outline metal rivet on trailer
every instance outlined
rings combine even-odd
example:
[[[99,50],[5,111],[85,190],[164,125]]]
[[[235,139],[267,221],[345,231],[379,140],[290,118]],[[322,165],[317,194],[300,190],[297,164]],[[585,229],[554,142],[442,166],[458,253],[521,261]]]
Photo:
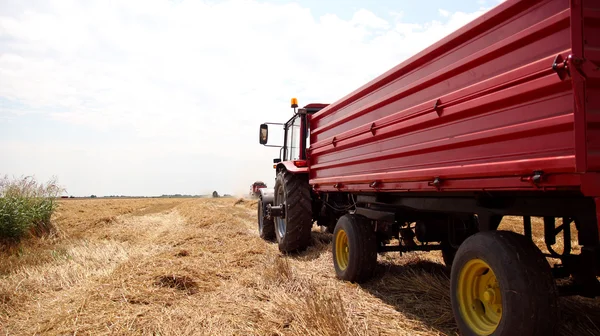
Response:
[[[336,183],[332,186],[335,187],[333,188],[340,189],[342,185],[340,184],[342,183]]]
[[[543,178],[544,172],[542,171],[534,171],[533,174],[532,178],[532,182],[535,184],[541,183]]]
[[[441,105],[442,103],[440,99],[437,99],[435,103],[434,104],[434,108],[433,106],[434,111],[439,115],[437,116],[441,116],[443,109],[443,107]]]
[[[429,183],[430,186],[434,186],[435,188],[439,190],[441,187],[442,182],[440,178],[439,177],[435,177],[433,181]]]
[[[337,138],[335,137],[334,136],[332,140],[332,144],[335,148],[337,143]]]
[[[370,132],[373,134],[371,135],[375,135],[375,123],[372,123],[370,127]]]
[[[526,176],[521,177],[520,181],[524,182],[528,182],[532,184],[537,187],[539,187],[539,183],[543,182],[545,176],[543,171],[534,171],[532,175]]]
[[[370,183],[370,187],[373,188],[377,188],[379,186],[380,182],[378,181],[372,181],[374,182]]]

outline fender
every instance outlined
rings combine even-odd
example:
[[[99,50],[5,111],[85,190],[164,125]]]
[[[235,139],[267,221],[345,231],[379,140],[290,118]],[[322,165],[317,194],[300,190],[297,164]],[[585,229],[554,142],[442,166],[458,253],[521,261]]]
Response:
[[[277,170],[284,168],[288,171],[289,171],[295,174],[296,173],[308,173],[309,170],[308,167],[298,167],[295,165],[293,161],[284,161],[277,164]]]

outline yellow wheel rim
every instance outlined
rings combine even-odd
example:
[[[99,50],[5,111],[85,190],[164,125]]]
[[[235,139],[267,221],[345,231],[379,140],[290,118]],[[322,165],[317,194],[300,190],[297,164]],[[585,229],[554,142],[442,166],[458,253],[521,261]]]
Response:
[[[497,279],[491,267],[484,261],[480,259],[473,259],[466,263],[460,272],[458,283],[457,297],[463,319],[471,330],[478,335],[490,335],[495,331],[500,322],[502,315],[502,299],[500,287]]]
[[[344,230],[338,230],[335,240],[336,246],[336,261],[338,266],[340,270],[344,271],[348,267],[349,259],[349,247],[348,236]]]

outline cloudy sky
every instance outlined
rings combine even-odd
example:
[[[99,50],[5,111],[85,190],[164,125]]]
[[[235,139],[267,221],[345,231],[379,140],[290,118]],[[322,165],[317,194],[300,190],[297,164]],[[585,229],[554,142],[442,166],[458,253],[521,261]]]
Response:
[[[245,193],[254,180],[264,180],[272,188],[273,182],[272,160],[279,150],[260,146],[257,140],[259,123],[266,121],[284,121],[290,117],[289,98],[298,97],[301,105],[313,102],[333,102],[495,6],[499,0],[376,0],[299,0],[295,1],[223,0],[132,0],[116,1],[94,0],[0,0],[0,175],[19,176],[33,175],[41,181],[56,176],[70,195],[120,195],[201,194],[216,190],[222,193]]]

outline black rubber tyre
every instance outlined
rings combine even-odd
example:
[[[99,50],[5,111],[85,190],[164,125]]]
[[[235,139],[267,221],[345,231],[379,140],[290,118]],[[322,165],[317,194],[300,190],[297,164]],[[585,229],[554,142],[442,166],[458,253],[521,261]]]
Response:
[[[333,259],[336,275],[340,279],[359,283],[369,280],[372,276],[377,263],[377,241],[375,232],[366,218],[355,215],[348,214],[339,218],[333,234],[333,241],[332,245]]]
[[[266,213],[266,206],[263,201],[260,197],[257,205],[258,213],[257,218],[258,216],[258,224],[259,234],[261,238],[267,241],[273,241],[275,238],[275,232],[274,221],[271,217],[269,219],[265,217]]]
[[[548,263],[538,248],[524,236],[509,231],[489,231],[474,234],[463,242],[456,253],[451,272],[451,297],[454,316],[462,335],[554,335],[558,319],[557,296],[557,289]],[[475,314],[494,314],[494,308],[498,314],[496,322],[492,323],[491,330],[482,328],[477,332],[477,323],[469,323]],[[477,273],[473,267],[482,261],[490,267],[486,270]],[[485,284],[482,278],[494,276],[495,286],[481,286]],[[478,274],[475,280],[468,282],[468,274]],[[483,295],[469,294],[477,292],[477,287],[483,288]],[[475,300],[464,299],[469,295]],[[461,309],[461,301],[465,309]],[[469,283],[477,284],[470,287]],[[492,295],[488,293],[491,289]]]
[[[285,212],[283,217],[277,217],[274,219],[276,236],[280,252],[292,252],[304,250],[310,244],[313,219],[312,214],[312,202],[307,174],[294,174],[282,169],[277,175],[275,184],[274,205],[285,205]]]

